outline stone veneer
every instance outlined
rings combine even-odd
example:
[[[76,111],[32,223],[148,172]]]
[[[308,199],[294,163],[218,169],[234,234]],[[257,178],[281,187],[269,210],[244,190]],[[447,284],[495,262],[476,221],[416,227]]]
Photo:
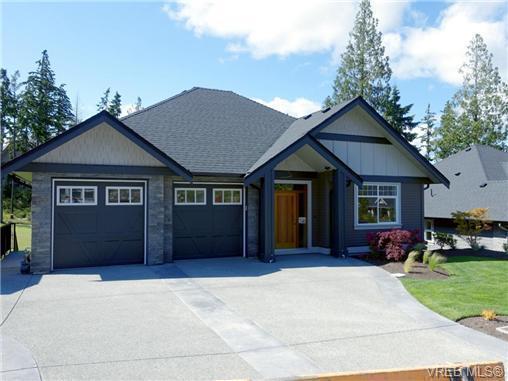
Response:
[[[172,252],[171,228],[166,228],[172,226],[171,220],[172,216],[171,209],[171,182],[160,175],[116,175],[73,173],[66,174],[34,172],[32,182],[32,242],[37,244],[32,246],[31,269],[33,273],[46,273],[51,271],[51,237],[52,203],[51,196],[52,178],[83,178],[120,179],[147,180],[148,194],[147,193],[148,207],[147,238],[147,264],[152,265],[164,263],[166,254]],[[170,200],[164,200],[169,193]],[[165,192],[165,186],[169,188]]]

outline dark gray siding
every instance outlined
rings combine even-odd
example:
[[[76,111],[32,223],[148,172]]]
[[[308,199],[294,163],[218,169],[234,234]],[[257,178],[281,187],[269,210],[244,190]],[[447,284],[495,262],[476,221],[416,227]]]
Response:
[[[313,246],[320,247],[329,247],[330,237],[330,202],[331,180],[330,173],[320,173],[317,178],[312,181],[312,231]]]
[[[417,229],[422,233],[423,229],[423,184],[401,183],[401,228],[410,230]],[[354,185],[350,184],[347,188],[346,221],[346,246],[367,246],[366,235],[370,232],[375,232],[390,229],[355,230],[354,225]]]
[[[257,256],[259,249],[259,190],[252,186],[247,187],[247,194],[246,198],[247,202],[247,254],[249,257],[253,257]]]

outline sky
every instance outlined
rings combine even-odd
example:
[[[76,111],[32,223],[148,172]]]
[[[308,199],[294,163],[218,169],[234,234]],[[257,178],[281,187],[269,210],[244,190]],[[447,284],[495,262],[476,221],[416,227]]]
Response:
[[[196,86],[230,90],[295,116],[302,116],[320,108],[325,97],[329,95],[340,57],[348,40],[358,3],[350,1],[228,0],[205,1],[199,0],[178,0],[163,2],[78,2],[72,1],[50,2],[3,2],[1,6],[1,65],[10,74],[19,69],[22,80],[33,69],[43,50],[47,49],[58,83],[65,83],[73,105],[79,98],[79,115],[82,120],[94,114],[100,97],[107,87],[121,94],[125,112],[140,96],[144,107]],[[467,45],[475,33],[483,35],[505,82],[508,75],[508,10],[506,1],[400,1],[373,1],[373,9],[383,35],[383,40],[393,73],[392,82],[400,88],[403,104],[413,104],[413,111],[419,120],[428,104],[438,114],[460,84],[461,78],[458,71],[464,59]]]

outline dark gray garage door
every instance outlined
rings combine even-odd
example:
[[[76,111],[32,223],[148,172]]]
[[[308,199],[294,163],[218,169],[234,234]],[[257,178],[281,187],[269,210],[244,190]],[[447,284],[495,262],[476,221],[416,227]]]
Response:
[[[145,190],[144,183],[140,182],[66,181],[56,181],[54,192],[54,225],[53,268],[62,268],[144,263]]]
[[[241,256],[243,243],[242,237],[243,231],[243,216],[242,211],[243,191],[241,186],[223,185],[175,185],[173,214],[174,254],[174,259],[204,258],[234,256]]]

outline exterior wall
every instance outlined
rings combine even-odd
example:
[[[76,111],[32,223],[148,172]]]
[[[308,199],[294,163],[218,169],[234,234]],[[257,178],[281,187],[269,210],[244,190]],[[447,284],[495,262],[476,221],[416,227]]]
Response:
[[[504,243],[508,243],[508,232],[504,231],[497,226],[495,222],[492,229],[481,233],[479,243],[487,249],[495,251],[504,251],[503,246]],[[456,226],[452,219],[433,219],[434,223],[434,231],[452,234],[457,241],[457,248],[462,249],[466,249],[470,247],[466,240],[460,236],[458,236],[455,228]]]
[[[250,186],[247,190],[247,255],[250,257],[254,257],[258,255],[259,249],[259,200],[260,194],[259,190],[254,187]]]
[[[175,177],[168,176],[164,176],[164,243],[164,262],[173,262],[173,192],[173,182]]]
[[[409,230],[418,229],[423,235],[423,223],[424,219],[423,200],[423,184],[401,183],[401,224],[400,228]],[[396,228],[400,226],[394,226],[383,229],[381,228],[356,230],[354,227],[354,185],[350,184],[347,188],[346,215],[346,247],[359,246],[367,246],[366,235],[370,232],[376,232]]]
[[[385,137],[384,131],[378,126],[376,121],[361,108],[354,108],[332,123],[321,131],[325,133],[335,133],[376,137]]]
[[[320,173],[317,178],[312,180],[312,225],[313,247],[330,247],[330,226],[331,218],[330,193],[332,189],[331,178],[331,173]]]
[[[40,163],[88,164],[110,165],[139,166],[164,166],[164,165],[120,133],[105,123],[102,124],[65,143],[37,159],[33,162]]]
[[[52,178],[86,178],[147,180],[148,195],[147,193],[147,209],[148,213],[147,226],[147,265],[160,264],[164,262],[164,216],[165,212],[164,203],[164,184],[162,176],[137,176],[117,175],[66,173],[67,174],[34,172],[32,179],[32,253],[31,270],[35,273],[46,273],[51,271],[51,241],[52,201],[51,197],[52,191]]]

